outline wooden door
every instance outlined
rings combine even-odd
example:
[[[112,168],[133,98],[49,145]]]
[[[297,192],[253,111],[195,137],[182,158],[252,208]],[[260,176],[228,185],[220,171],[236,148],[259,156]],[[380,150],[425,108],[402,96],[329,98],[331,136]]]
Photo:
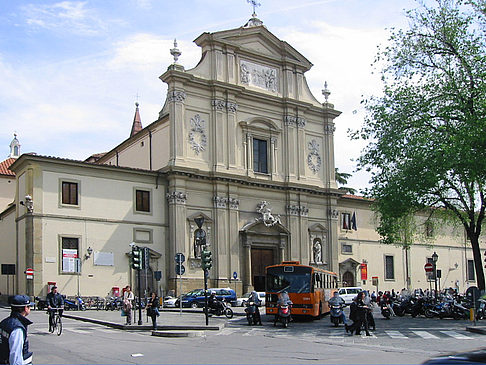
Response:
[[[252,283],[253,286],[256,291],[265,291],[265,267],[275,264],[274,259],[274,249],[269,249],[251,248],[251,261]]]

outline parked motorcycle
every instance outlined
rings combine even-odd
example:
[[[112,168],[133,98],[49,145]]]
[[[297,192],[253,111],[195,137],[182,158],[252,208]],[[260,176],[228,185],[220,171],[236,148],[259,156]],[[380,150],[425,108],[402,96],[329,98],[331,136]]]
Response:
[[[293,303],[289,303],[285,304],[278,304],[278,311],[276,315],[275,316],[274,322],[274,326],[276,326],[276,323],[279,321],[283,324],[284,328],[287,328],[291,318],[291,304]]]
[[[330,317],[331,323],[335,326],[333,327],[338,327],[340,323],[343,323],[342,318],[344,305],[340,304],[342,305],[331,305],[330,308]]]
[[[247,302],[246,304],[247,308],[245,308],[246,317],[249,325],[254,325],[261,324],[261,320],[258,306],[253,302]]]

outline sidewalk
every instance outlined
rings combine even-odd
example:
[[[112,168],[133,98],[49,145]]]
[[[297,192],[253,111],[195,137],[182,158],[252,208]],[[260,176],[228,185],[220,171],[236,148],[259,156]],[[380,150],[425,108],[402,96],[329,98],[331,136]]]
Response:
[[[173,337],[191,337],[198,334],[193,332],[212,331],[218,331],[222,329],[229,320],[223,316],[217,317],[214,316],[209,318],[209,325],[205,326],[205,317],[202,309],[193,310],[191,309],[183,310],[181,315],[179,310],[171,309],[160,309],[160,315],[157,320],[157,331],[152,331],[152,335],[156,336]],[[122,330],[135,331],[152,330],[151,319],[147,318],[146,311],[142,310],[142,325],[138,325],[138,309],[132,317],[132,325],[125,325],[126,317],[122,317],[120,311],[90,310],[84,311],[64,311],[63,317],[76,320],[98,324]],[[244,315],[243,308],[232,308],[234,311],[233,321]]]

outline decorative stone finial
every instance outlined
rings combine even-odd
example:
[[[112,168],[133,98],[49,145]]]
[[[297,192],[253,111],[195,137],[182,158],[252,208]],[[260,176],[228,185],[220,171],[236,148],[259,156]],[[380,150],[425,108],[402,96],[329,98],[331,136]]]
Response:
[[[17,134],[18,133],[14,132],[14,137],[9,146],[10,148],[10,153],[8,157],[11,158],[18,158],[20,155],[20,146],[21,146],[17,138]]]
[[[328,89],[328,85],[326,80],[324,84],[324,89],[322,90],[322,94],[323,94],[325,98],[325,102],[328,103],[328,100],[329,96],[331,93]]]
[[[174,41],[174,48],[170,49],[170,52],[174,59],[174,64],[177,64],[178,62],[178,58],[180,57],[181,53],[181,52],[177,47],[177,42],[175,38]]]

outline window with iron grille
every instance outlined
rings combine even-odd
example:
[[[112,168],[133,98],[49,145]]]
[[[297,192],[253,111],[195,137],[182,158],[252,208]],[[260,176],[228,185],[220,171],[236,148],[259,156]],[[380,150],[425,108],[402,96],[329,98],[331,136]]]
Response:
[[[385,280],[393,280],[395,279],[394,274],[394,258],[395,257],[386,255],[385,258]]]
[[[475,281],[475,273],[474,260],[467,260],[467,280],[470,281]]]

